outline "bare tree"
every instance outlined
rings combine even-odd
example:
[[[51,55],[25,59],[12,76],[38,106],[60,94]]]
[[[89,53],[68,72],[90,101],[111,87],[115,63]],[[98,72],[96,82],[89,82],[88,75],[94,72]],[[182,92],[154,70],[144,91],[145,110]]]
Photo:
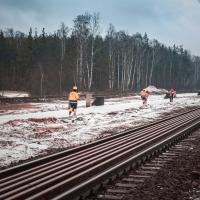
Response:
[[[150,68],[149,83],[152,84],[153,80],[153,75],[154,69],[157,63],[159,54],[159,44],[157,40],[153,40],[152,47],[152,60]]]
[[[60,94],[61,96],[63,91],[62,87],[62,83],[63,71],[64,58],[65,56],[66,46],[66,41],[67,35],[69,31],[68,27],[64,25],[66,24],[62,23],[61,22],[61,27],[59,31],[58,29],[58,35],[60,39],[61,44],[60,48],[61,47],[60,63],[59,78],[59,86]]]
[[[94,61],[94,45],[95,39],[97,35],[99,32],[99,13],[94,13],[90,18],[89,28],[91,39],[91,50],[90,61],[90,65],[87,65],[87,73],[88,77],[87,78],[88,82],[87,86],[88,84],[88,89],[90,90],[92,85],[93,77]]]
[[[43,87],[44,73],[42,67],[42,66],[39,62],[40,76],[41,74],[40,79],[40,96],[43,97],[44,95]]]
[[[115,56],[114,53],[114,44],[115,30],[114,26],[111,24],[110,23],[109,28],[107,33],[108,43],[108,55],[109,59],[108,66],[108,71],[109,85],[109,89],[113,89],[114,85],[114,78],[115,70],[114,59],[115,61],[114,56]],[[119,63],[118,64],[119,66]]]
[[[83,87],[84,83],[84,60],[85,56],[84,56],[87,52],[87,42],[89,35],[89,25],[91,17],[92,16],[87,13],[83,14],[85,15],[79,15],[75,18],[74,23],[74,27],[73,34],[75,37],[78,44],[77,46],[77,50],[78,54],[77,53],[76,70],[76,78],[74,78],[77,82],[76,84],[82,85]]]

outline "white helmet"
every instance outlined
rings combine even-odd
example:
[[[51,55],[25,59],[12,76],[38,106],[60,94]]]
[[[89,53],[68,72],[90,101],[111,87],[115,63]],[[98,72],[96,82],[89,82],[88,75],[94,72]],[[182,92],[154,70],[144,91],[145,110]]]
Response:
[[[77,90],[77,86],[73,86],[73,90]]]

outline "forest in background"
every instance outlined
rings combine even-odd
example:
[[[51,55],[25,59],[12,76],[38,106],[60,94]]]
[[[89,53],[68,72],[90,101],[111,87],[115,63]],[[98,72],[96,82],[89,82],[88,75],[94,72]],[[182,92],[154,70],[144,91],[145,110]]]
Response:
[[[62,22],[60,28],[54,33],[47,34],[44,28],[40,33],[35,29],[30,28],[29,34],[25,34],[19,31],[15,31],[11,28],[4,30],[0,30],[0,90],[23,90],[28,92],[33,95],[62,95],[71,89],[73,85],[77,85],[80,91],[99,91],[118,92],[122,93],[129,92],[136,92],[149,85],[154,85],[159,88],[164,88],[168,89],[172,87],[179,91],[192,91],[200,89],[200,57],[192,55],[181,46],[176,46],[168,47],[155,39],[150,40],[146,33],[143,35],[136,33],[131,35],[124,31],[117,31],[111,23],[109,26],[107,32],[104,37],[100,33],[100,18],[98,13],[91,14],[87,13],[76,17],[73,22],[73,27],[69,27]]]

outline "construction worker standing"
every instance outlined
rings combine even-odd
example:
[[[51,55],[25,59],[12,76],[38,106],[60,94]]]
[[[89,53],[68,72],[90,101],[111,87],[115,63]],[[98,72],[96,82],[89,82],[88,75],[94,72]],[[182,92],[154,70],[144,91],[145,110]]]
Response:
[[[69,94],[68,101],[69,99],[69,114],[70,116],[72,112],[74,112],[74,116],[76,116],[76,112],[78,100],[80,99],[79,95],[77,91],[77,86],[74,86],[73,89]]]
[[[172,87],[169,91],[169,94],[170,102],[173,102],[173,100],[175,92],[173,88]]]
[[[141,98],[143,103],[143,105],[147,105],[147,99],[149,95],[148,90],[147,92],[144,88],[140,93]]]

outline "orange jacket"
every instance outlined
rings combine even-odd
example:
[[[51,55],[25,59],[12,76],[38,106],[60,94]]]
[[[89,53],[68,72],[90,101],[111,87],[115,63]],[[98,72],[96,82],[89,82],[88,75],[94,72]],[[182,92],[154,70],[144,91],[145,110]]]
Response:
[[[169,94],[170,96],[174,96],[174,90],[172,89],[170,89]]]
[[[140,93],[140,96],[143,97],[148,97],[148,93],[147,92],[142,90]]]
[[[80,99],[79,94],[77,92],[73,91],[72,90],[69,94],[68,100],[72,101],[76,101]]]

